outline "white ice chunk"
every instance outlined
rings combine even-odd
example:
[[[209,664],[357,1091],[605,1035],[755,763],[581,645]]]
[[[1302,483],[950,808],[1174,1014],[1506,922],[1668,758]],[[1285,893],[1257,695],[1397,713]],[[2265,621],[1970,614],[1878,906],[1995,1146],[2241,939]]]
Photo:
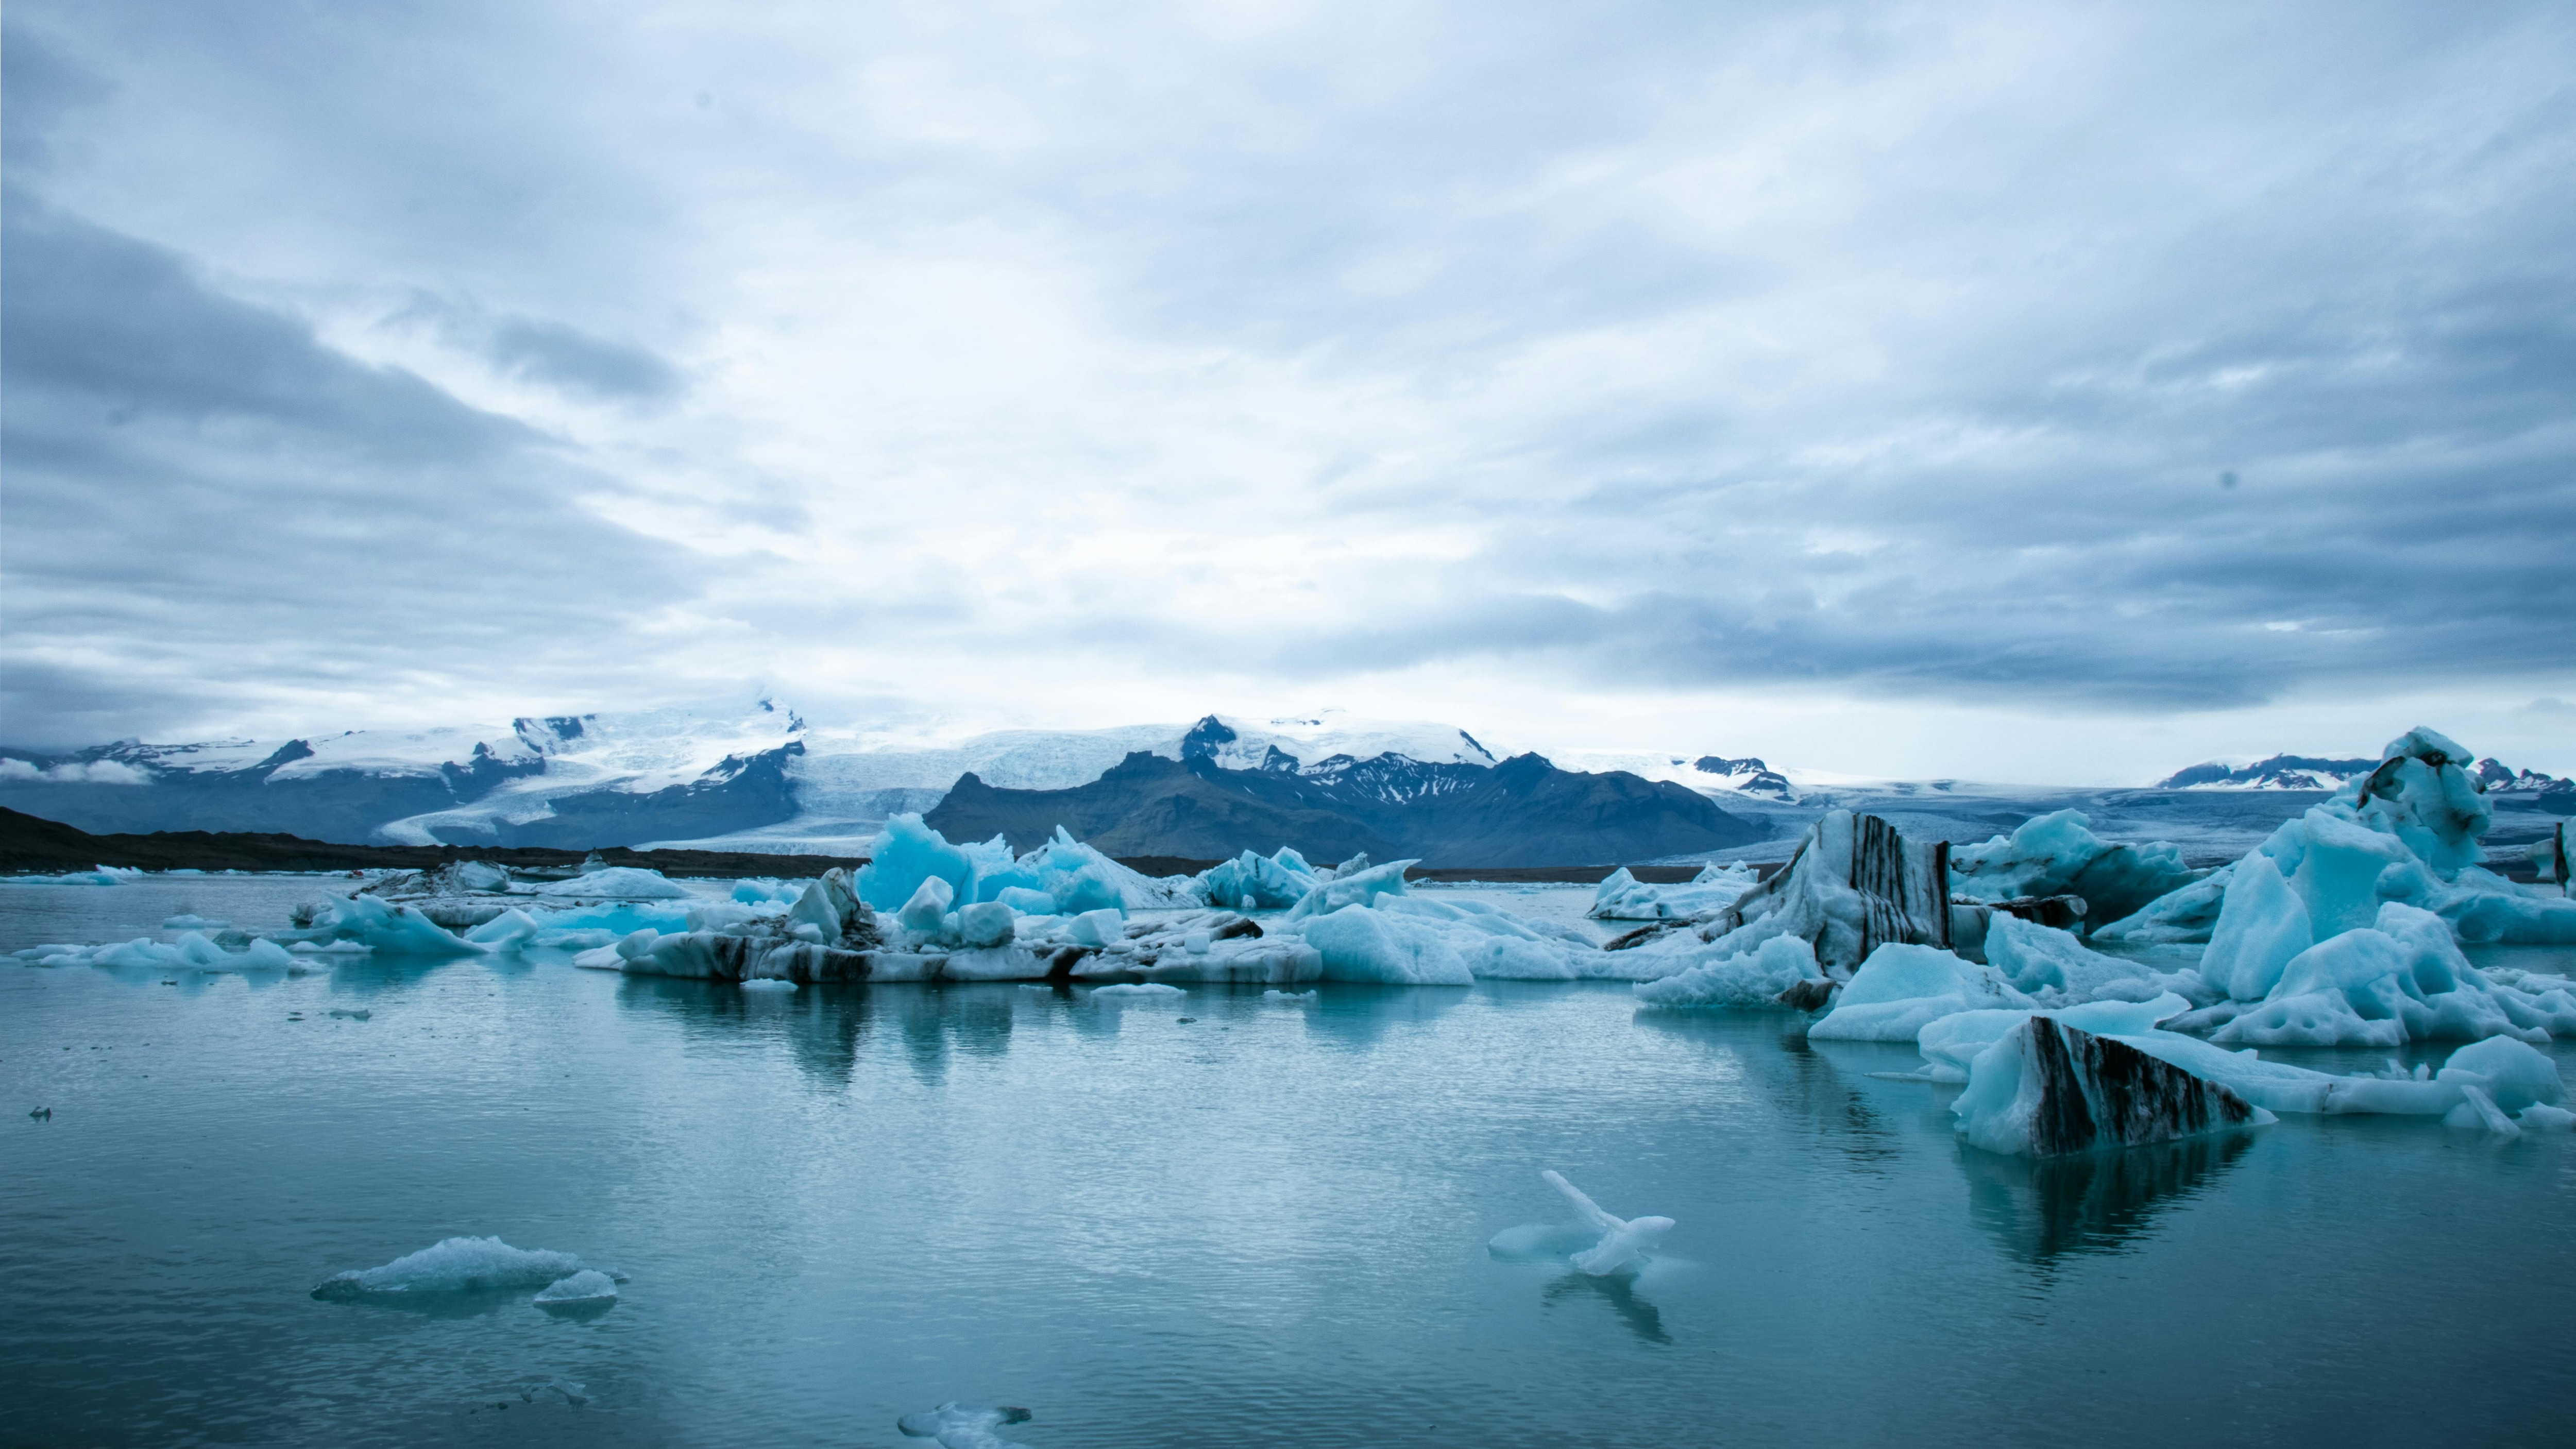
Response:
[[[2039,1157],[2160,1141],[2236,1127],[2265,1125],[2277,1119],[2223,1084],[2186,1071],[2120,1040],[2065,1026],[2045,1015],[2023,1020],[1973,1058],[1967,1086],[1952,1105],[1961,1132],[1975,1147],[1999,1153]]]
[[[1499,1256],[1511,1258],[1564,1254],[1580,1272],[1596,1277],[1611,1275],[1646,1258],[1675,1224],[1672,1219],[1649,1215],[1626,1221],[1608,1213],[1555,1170],[1543,1170],[1541,1178],[1560,1193],[1575,1210],[1578,1222],[1565,1228],[1531,1225],[1505,1230],[1490,1241],[1489,1248]]]
[[[545,1250],[517,1250],[497,1237],[452,1237],[372,1269],[342,1271],[314,1289],[312,1296],[322,1299],[352,1299],[374,1295],[443,1293],[542,1287],[583,1271],[585,1265],[574,1254]]]
[[[566,1305],[573,1304],[593,1304],[615,1299],[618,1295],[617,1282],[607,1274],[596,1269],[586,1268],[548,1284],[537,1294],[534,1301],[540,1304]]]
[[[466,940],[494,949],[513,949],[529,944],[540,929],[535,920],[523,911],[514,908],[467,932]]]
[[[545,883],[536,887],[536,895],[552,898],[577,898],[589,900],[675,900],[688,898],[689,892],[657,871],[645,868],[620,866],[605,868],[564,880]]]
[[[1658,1009],[1713,1007],[1761,1007],[1778,1005],[1781,993],[1803,981],[1823,981],[1823,975],[1807,941],[1793,936],[1774,936],[1754,950],[1695,965],[1663,979],[1639,983],[1632,989],[1641,1006]]]
[[[933,875],[922,879],[897,913],[899,921],[905,929],[926,934],[934,934],[940,931],[956,895],[948,879]]]
[[[1446,930],[1436,923],[1354,904],[1302,922],[1303,939],[1321,955],[1324,980],[1404,985],[1467,986],[1474,981],[1468,962]],[[1299,910],[1342,883],[1337,881],[1310,894]]]
[[[967,1405],[949,1401],[929,1410],[905,1415],[898,1419],[897,1429],[907,1437],[932,1440],[943,1449],[1029,1449],[1018,1442],[1003,1439],[998,1432],[999,1428],[1031,1419],[1027,1409],[1010,1406]]]
[[[1841,991],[1832,1011],[1808,1028],[1814,1039],[1914,1041],[1925,1025],[1944,1016],[1975,1009],[2036,1006],[2030,998],[2012,987],[1994,967],[1973,964],[1947,951],[1927,946],[1893,943],[1876,948]]]

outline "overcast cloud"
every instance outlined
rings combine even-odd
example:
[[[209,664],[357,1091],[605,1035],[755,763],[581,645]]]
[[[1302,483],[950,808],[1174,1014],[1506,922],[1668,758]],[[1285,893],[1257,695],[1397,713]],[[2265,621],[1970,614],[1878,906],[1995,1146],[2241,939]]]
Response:
[[[2576,770],[2576,276],[2576,13],[2550,5],[1912,6],[1084,5],[206,5],[18,0],[6,17],[5,438],[0,438],[0,740],[36,744],[502,719],[772,688],[816,718],[1081,725],[1316,706],[1455,721],[1514,743],[1721,750],[1846,771],[2123,781],[2219,752],[2368,749],[2421,718],[2521,764]]]

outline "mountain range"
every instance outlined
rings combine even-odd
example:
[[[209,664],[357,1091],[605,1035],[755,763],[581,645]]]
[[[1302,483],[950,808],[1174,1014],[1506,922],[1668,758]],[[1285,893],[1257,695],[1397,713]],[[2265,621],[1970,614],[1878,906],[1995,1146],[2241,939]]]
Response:
[[[2239,767],[2213,761],[2188,767],[2158,782],[2159,789],[2332,791],[2375,770],[2380,762],[2374,758],[2333,758],[2279,754]],[[2489,794],[2552,794],[2576,791],[2576,781],[2525,769],[2517,771],[2490,757],[2476,760],[2468,772]]]
[[[1287,844],[1322,864],[1366,854],[1377,860],[1415,856],[1429,866],[1611,865],[1743,845],[1768,837],[1766,826],[1725,813],[1701,793],[1623,772],[1568,772],[1531,753],[1487,765],[1424,762],[1388,752],[1363,761],[1339,754],[1310,767],[1275,754],[1258,769],[1226,769],[1217,748],[1231,732],[1212,716],[1186,735],[1178,761],[1139,750],[1087,785],[1055,790],[998,789],[967,773],[925,819],[951,839],[1007,837],[1014,849],[1030,849],[1060,825],[1112,855],[1227,856],[1256,841]]]
[[[1534,756],[1504,762],[1466,731],[1440,724],[1353,720],[1337,713],[1262,722],[1210,715],[1189,726],[1133,726],[1091,731],[997,731],[950,743],[814,729],[792,710],[765,698],[749,708],[521,718],[506,730],[457,729],[167,745],[127,741],[70,752],[8,751],[0,755],[0,804],[98,833],[206,829],[283,832],[338,843],[585,848],[615,846],[858,854],[891,812],[929,810],[965,791],[941,819],[961,837],[1005,830],[1026,845],[1064,822],[1081,833],[1115,813],[1101,802],[1164,766],[1164,799],[1215,790],[1159,835],[1139,819],[1111,826],[1113,853],[1207,857],[1294,842],[1328,856],[1395,852],[1470,864],[1616,864],[1760,840],[1768,828],[1729,817],[1700,792],[1624,772],[1563,771]],[[969,827],[970,809],[1000,810],[987,796],[1029,797],[1025,811],[1065,808],[1047,796],[1090,786],[1078,817]]]
[[[858,857],[890,813],[926,811],[954,836],[1005,834],[1021,845],[1062,822],[1119,854],[1208,857],[1293,843],[1316,859],[1395,853],[1462,865],[1633,863],[1661,858],[1757,854],[1833,805],[1877,811],[1921,838],[1979,839],[2045,810],[2070,807],[2215,857],[2303,800],[2372,768],[2374,760],[2280,755],[2251,765],[2196,765],[2147,790],[2110,790],[1862,780],[1773,767],[1760,758],[1678,752],[1555,751],[1506,759],[1454,724],[1357,720],[1336,712],[1267,721],[1209,715],[1196,723],[990,732],[959,739],[813,725],[774,699],[736,705],[517,719],[509,727],[349,732],[284,740],[149,744],[132,740],[65,752],[0,749],[0,805],[98,833],[203,830],[277,832],[342,844],[670,848]],[[2534,818],[2576,813],[2576,783],[2483,760],[2475,767],[2503,807]]]

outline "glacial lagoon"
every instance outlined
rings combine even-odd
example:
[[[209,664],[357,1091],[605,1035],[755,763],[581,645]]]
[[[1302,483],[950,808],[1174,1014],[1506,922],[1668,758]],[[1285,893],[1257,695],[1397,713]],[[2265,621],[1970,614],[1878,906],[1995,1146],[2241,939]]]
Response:
[[[349,959],[310,975],[0,968],[0,1443],[905,1445],[895,1419],[951,1399],[1027,1406],[1007,1435],[1036,1449],[1134,1445],[2469,1444],[2555,1441],[2576,1405],[2576,1138],[2548,1132],[2502,1141],[2421,1118],[2292,1116],[2261,1130],[2039,1163],[1964,1148],[1950,1127],[1951,1087],[1874,1076],[1920,1065],[1912,1047],[1804,1041],[1792,1012],[1639,1013],[1625,983],[1314,988],[1310,997],[1212,985],[1122,1002],[1076,986],[743,987],[576,970],[562,951],[433,963]],[[312,878],[195,877],[98,886],[0,886],[0,949],[151,934],[177,913],[268,924],[318,887]],[[527,1289],[369,1302],[316,1301],[315,1285],[464,1234],[567,1253],[626,1274],[613,1306],[547,1312]],[[1677,1220],[1643,1272],[1601,1279],[1488,1251],[1494,1233],[1564,1215],[1540,1170],[1559,1169],[1611,1212]],[[2264,1056],[2347,1072],[2381,1067],[2391,1052],[2265,1051]],[[1494,900],[1571,918],[1588,890]],[[2484,958],[2566,971],[2576,952],[2488,950]],[[2448,1044],[2393,1053],[2438,1065]]]

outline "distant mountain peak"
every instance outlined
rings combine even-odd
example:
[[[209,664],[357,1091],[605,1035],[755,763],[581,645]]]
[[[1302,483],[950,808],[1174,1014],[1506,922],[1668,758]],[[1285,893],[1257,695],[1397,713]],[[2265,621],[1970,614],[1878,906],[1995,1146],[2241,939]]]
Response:
[[[1742,794],[1762,795],[1786,801],[1794,800],[1795,794],[1787,778],[1771,768],[1759,757],[1732,758],[1705,754],[1692,762],[1692,768],[1703,775],[1719,777],[1714,783]]]
[[[2157,782],[2157,789],[2190,789],[2333,791],[2374,771],[2382,761],[2360,757],[2318,757],[2278,754],[2246,765],[2234,766],[2214,761],[2191,766]],[[2466,767],[2469,777],[2488,793],[2553,793],[2576,790],[2576,782],[2526,769],[2518,772],[2487,756]]]

